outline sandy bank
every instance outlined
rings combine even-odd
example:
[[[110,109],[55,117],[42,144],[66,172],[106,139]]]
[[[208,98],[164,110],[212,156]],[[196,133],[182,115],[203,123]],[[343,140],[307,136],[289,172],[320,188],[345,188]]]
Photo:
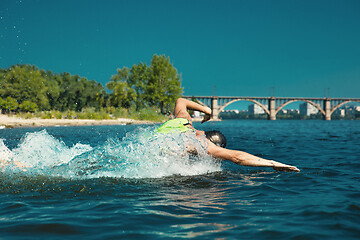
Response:
[[[4,114],[0,114],[0,128],[28,127],[54,126],[75,126],[98,125],[115,125],[138,124],[151,124],[154,122],[146,121],[142,121],[130,119],[122,118],[114,120],[102,120],[80,119],[40,119],[38,118],[26,119],[15,117],[10,117]]]

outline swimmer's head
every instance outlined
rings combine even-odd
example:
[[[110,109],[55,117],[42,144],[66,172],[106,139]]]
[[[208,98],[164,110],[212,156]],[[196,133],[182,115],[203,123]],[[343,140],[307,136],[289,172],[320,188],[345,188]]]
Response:
[[[215,130],[213,131],[205,131],[205,135],[207,139],[208,139],[216,145],[224,148],[226,147],[226,143],[227,143],[225,136],[219,131],[215,131]]]

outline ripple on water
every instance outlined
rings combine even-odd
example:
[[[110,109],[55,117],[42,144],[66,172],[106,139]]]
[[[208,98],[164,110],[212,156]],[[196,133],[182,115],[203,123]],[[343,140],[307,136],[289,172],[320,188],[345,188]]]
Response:
[[[233,148],[253,153],[301,167],[301,173],[281,173],[268,168],[252,168],[223,163],[221,167],[202,163],[203,168],[192,168],[190,157],[187,165],[180,165],[184,170],[165,163],[159,151],[149,155],[135,147],[142,144],[142,140],[130,141],[135,136],[141,138],[141,134],[131,132],[127,137],[125,127],[121,126],[121,138],[116,136],[115,126],[94,128],[84,133],[84,127],[75,134],[67,128],[50,129],[45,133],[32,128],[29,143],[33,152],[22,156],[18,140],[4,141],[1,149],[7,148],[18,157],[32,156],[36,159],[41,159],[41,151],[49,152],[43,156],[56,156],[38,165],[39,171],[9,171],[0,173],[0,216],[0,230],[2,238],[47,238],[140,239],[195,238],[204,239],[236,239],[240,238],[257,239],[357,239],[360,234],[358,222],[360,211],[358,202],[359,196],[359,137],[351,135],[345,127],[335,130],[324,127],[324,122],[277,122],[239,121],[231,128],[219,128],[237,140],[231,142]],[[50,161],[63,164],[61,170],[65,173],[56,175],[52,168],[46,168]],[[147,178],[146,168],[156,171],[158,177]],[[117,171],[116,166],[128,164],[128,172]],[[60,149],[68,153],[63,155],[49,154]],[[351,123],[348,128],[358,131],[358,123]],[[73,148],[78,143],[86,144],[89,149],[81,148]],[[157,154],[162,162],[152,161],[152,157]],[[329,136],[335,136],[326,141],[315,140]],[[151,165],[140,165],[143,160],[149,160]],[[127,153],[133,154],[135,158],[125,159]],[[215,126],[228,124],[224,121],[220,123],[210,123]],[[49,140],[49,145],[37,146]],[[136,178],[126,178],[131,172]],[[97,132],[107,133],[99,138]],[[48,133],[58,131],[58,136]],[[86,174],[79,176],[75,170]],[[83,154],[74,150],[84,149]],[[154,168],[155,163],[163,168]]]

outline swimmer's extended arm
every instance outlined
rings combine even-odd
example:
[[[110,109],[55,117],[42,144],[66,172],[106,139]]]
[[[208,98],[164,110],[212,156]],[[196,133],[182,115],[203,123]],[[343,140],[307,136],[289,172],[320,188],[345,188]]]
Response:
[[[191,117],[187,111],[188,109],[193,110],[199,111],[205,113],[204,119],[203,119],[202,123],[206,121],[210,120],[211,113],[211,109],[209,107],[203,106],[199,104],[189,100],[182,98],[178,98],[175,105],[175,109],[174,114],[176,118],[185,118],[189,120],[191,123]]]
[[[231,150],[219,147],[209,141],[209,146],[207,150],[209,154],[216,158],[219,158],[224,160],[228,160],[232,161],[232,162],[240,165],[258,167],[271,167],[275,170],[284,171],[291,171],[300,172],[300,170],[294,166],[287,165],[282,163],[271,160],[267,160],[250,154],[245,152],[235,150]]]

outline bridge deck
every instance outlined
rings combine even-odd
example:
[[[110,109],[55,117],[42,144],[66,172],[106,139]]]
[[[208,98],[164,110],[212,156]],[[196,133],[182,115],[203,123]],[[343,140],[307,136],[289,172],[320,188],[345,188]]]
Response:
[[[314,106],[323,115],[325,120],[331,120],[331,116],[333,112],[344,104],[351,102],[360,102],[360,98],[320,98],[298,97],[250,97],[228,96],[183,96],[184,98],[191,99],[195,98],[199,100],[203,104],[210,106],[212,110],[214,119],[217,119],[220,112],[227,106],[237,100],[247,100],[252,102],[260,106],[268,115],[270,120],[276,120],[276,114],[284,107],[288,104],[297,101],[303,101],[308,103]]]

